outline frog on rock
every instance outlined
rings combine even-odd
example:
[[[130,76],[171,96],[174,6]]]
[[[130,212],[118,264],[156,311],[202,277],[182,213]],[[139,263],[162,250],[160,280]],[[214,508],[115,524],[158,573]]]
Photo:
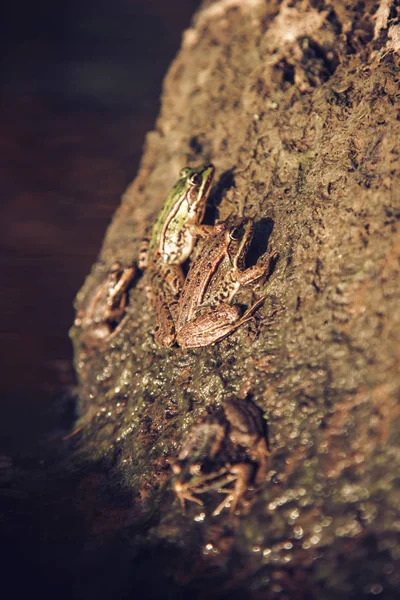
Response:
[[[268,450],[262,414],[256,405],[249,400],[241,400],[230,398],[224,402],[223,406],[211,406],[205,415],[201,416],[190,429],[177,458],[172,464],[172,470],[174,474],[173,488],[184,509],[186,500],[202,505],[204,503],[197,496],[202,494],[215,492],[224,493],[225,497],[213,512],[213,516],[218,515],[224,508],[228,508],[233,512],[250,485],[260,486],[265,480],[268,469]]]
[[[168,347],[175,343],[175,328],[174,323],[177,316],[176,310],[184,282],[184,277],[181,265],[189,256],[199,235],[206,235],[213,227],[200,224],[204,216],[207,199],[209,195],[215,170],[213,165],[206,164],[195,168],[187,167],[181,170],[179,178],[168,195],[161,211],[151,232],[150,239],[142,250],[139,262],[139,268],[147,270],[148,286],[152,303],[156,312],[155,337],[157,344]]]
[[[151,230],[150,239],[142,249],[139,261],[139,268],[144,269],[151,265],[152,261],[161,262],[169,264],[180,265],[188,258],[194,246],[196,240],[202,228],[200,224],[204,216],[207,200],[210,192],[215,170],[213,164],[205,164],[195,168],[184,167],[180,172],[179,178],[170,191],[155,223]]]
[[[277,252],[270,253],[252,267],[245,268],[245,257],[254,232],[254,224],[252,219],[235,217],[215,226],[213,235],[207,238],[201,251],[192,264],[186,279],[179,303],[176,323],[177,341],[180,346],[188,348],[206,346],[224,338],[250,319],[266,297],[259,299],[242,314],[240,307],[231,303],[239,289],[269,274],[272,264],[278,255]]]
[[[103,281],[90,293],[77,314],[75,321],[75,326],[83,328],[83,341],[89,345],[95,345],[100,342],[109,339],[117,334],[126,318],[126,309],[128,302],[128,291],[133,281],[136,274],[136,268],[131,266],[123,268],[119,263],[115,263]]]

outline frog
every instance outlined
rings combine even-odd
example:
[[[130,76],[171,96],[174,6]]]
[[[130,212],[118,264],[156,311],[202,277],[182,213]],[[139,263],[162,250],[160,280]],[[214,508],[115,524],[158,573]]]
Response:
[[[126,309],[128,302],[128,292],[137,273],[136,266],[131,266],[123,267],[118,262],[113,265],[103,281],[101,282],[89,296],[77,314],[74,325],[83,329],[82,340],[88,344],[92,345],[112,338],[118,333],[126,317]]]
[[[168,195],[163,207],[151,232],[150,239],[144,241],[139,258],[138,265],[141,270],[147,271],[147,284],[148,294],[156,313],[156,321],[154,331],[155,340],[160,346],[171,347],[175,342],[175,328],[174,323],[177,316],[176,309],[183,286],[184,276],[182,265],[187,259],[192,251],[198,236],[208,236],[214,227],[200,224],[203,218],[215,171],[213,164],[204,164],[194,168],[186,167],[181,170],[177,181]]]
[[[265,424],[261,410],[249,399],[240,399],[233,396],[225,399],[222,405],[211,404],[203,414],[194,423],[187,434],[177,457],[171,464],[173,475],[172,486],[184,512],[186,502],[193,502],[201,506],[205,503],[198,496],[208,493],[217,492],[225,494],[223,501],[213,510],[212,516],[218,516],[225,508],[234,513],[250,486],[258,488],[262,486],[268,474],[269,452],[267,441]]]
[[[206,203],[211,189],[215,168],[210,162],[194,168],[185,167],[180,171],[178,179],[170,191],[154,225],[151,230],[150,239],[144,238],[139,259],[139,268],[145,270],[152,262],[176,265],[182,265],[192,252],[197,237],[202,230],[207,231],[208,227],[200,225],[205,213]]]
[[[244,313],[239,305],[232,304],[233,298],[240,289],[270,274],[271,268],[278,256],[276,251],[263,256],[254,266],[245,268],[245,258],[254,233],[254,222],[251,218],[241,217],[231,217],[215,226],[213,234],[207,237],[203,247],[191,265],[180,296],[176,321],[176,341],[183,348],[204,347],[219,341],[230,334],[243,324],[251,319],[256,311],[266,299],[265,295],[254,302]]]

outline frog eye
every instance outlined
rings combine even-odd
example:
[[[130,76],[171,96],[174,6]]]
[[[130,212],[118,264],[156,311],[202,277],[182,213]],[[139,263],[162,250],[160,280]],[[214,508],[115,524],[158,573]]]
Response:
[[[194,173],[190,178],[190,183],[193,185],[200,185],[201,181],[202,183],[202,178],[200,174]]]
[[[240,240],[241,227],[235,227],[229,234],[230,239],[234,241],[236,241]]]
[[[179,178],[183,178],[188,176],[191,170],[189,167],[186,167],[182,168],[179,174]]]

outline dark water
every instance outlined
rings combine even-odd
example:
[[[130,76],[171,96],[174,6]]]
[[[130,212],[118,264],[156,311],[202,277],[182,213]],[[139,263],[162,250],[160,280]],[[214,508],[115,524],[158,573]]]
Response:
[[[1,61],[0,92],[0,177],[2,192],[0,207],[0,325],[2,374],[0,384],[1,411],[0,428],[0,454],[11,454],[28,451],[57,425],[58,409],[54,409],[54,392],[61,385],[72,385],[74,380],[71,364],[72,352],[67,333],[73,318],[72,301],[97,255],[107,226],[125,188],[136,173],[145,133],[152,127],[158,111],[162,79],[180,44],[181,35],[198,4],[197,0],[146,1],[142,0],[92,2],[75,0],[65,3],[44,2],[32,4],[27,1],[7,4],[0,28]]]

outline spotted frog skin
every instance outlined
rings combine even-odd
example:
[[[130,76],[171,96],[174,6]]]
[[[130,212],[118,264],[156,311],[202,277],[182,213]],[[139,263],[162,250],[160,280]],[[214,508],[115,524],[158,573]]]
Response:
[[[225,507],[234,513],[238,504],[250,485],[260,486],[265,480],[268,470],[268,458],[269,454],[261,410],[250,400],[230,398],[221,406],[211,406],[190,429],[177,458],[172,464],[172,470],[174,474],[173,488],[184,510],[186,500],[203,506],[203,502],[198,496],[206,493],[217,492],[225,494],[225,498],[213,512],[213,516],[219,515]]]
[[[180,171],[179,178],[168,195],[163,207],[151,232],[150,241],[144,244],[139,261],[139,268],[147,270],[147,275],[149,295],[156,312],[155,339],[160,346],[171,347],[175,341],[175,329],[174,322],[177,316],[176,309],[183,286],[184,277],[181,265],[188,257],[192,251],[198,235],[205,235],[212,227],[201,225],[215,170],[213,165],[205,164],[195,168],[186,167]]]
[[[129,267],[123,268],[119,263],[115,263],[104,281],[100,283],[78,312],[75,321],[75,326],[80,327],[83,329],[82,340],[87,344],[92,345],[111,338],[118,332],[126,315],[126,308],[128,301],[128,291],[132,283],[136,273],[136,267]]]
[[[201,251],[192,264],[186,279],[179,303],[176,325],[178,345],[187,348],[206,346],[221,340],[249,320],[262,303],[266,297],[260,298],[242,314],[241,307],[232,304],[232,300],[240,288],[269,275],[271,265],[278,255],[276,252],[268,255],[252,267],[245,269],[245,257],[254,232],[254,224],[252,219],[235,217],[215,226],[213,235],[207,238]]]

